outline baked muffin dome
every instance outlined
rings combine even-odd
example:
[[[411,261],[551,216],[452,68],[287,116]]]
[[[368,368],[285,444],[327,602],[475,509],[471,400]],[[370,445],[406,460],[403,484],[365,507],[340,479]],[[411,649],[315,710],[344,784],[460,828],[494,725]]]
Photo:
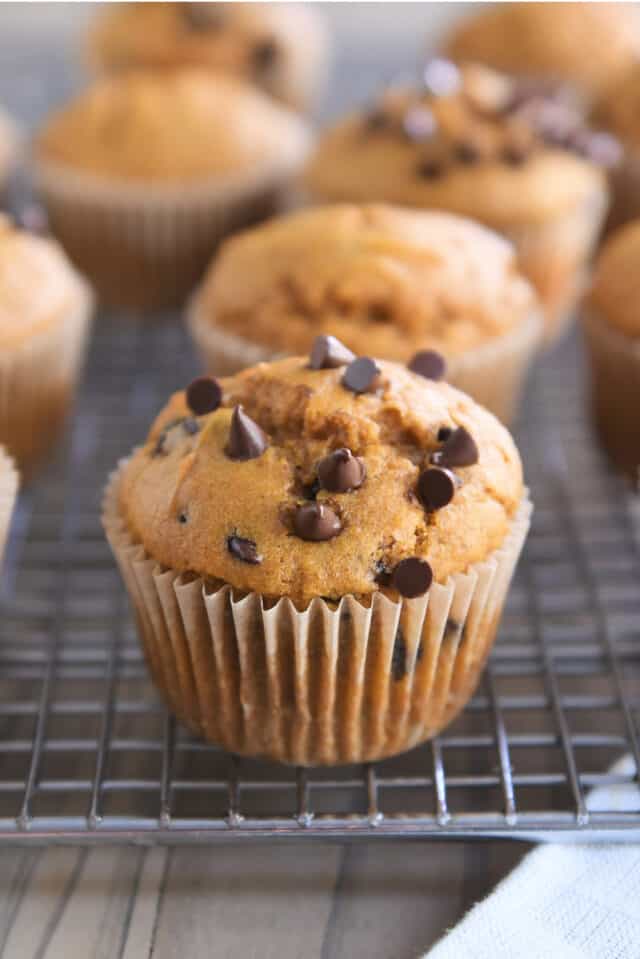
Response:
[[[508,332],[528,318],[536,307],[534,291],[518,271],[511,244],[476,223],[445,213],[416,211],[384,205],[339,205],[307,209],[275,220],[228,239],[207,274],[198,298],[198,312],[218,327],[280,352],[297,353],[308,351],[316,334],[334,334],[356,353],[370,352],[386,358],[406,362],[421,348],[434,348],[449,356],[476,348]]]
[[[259,181],[303,156],[308,140],[307,128],[298,117],[273,103],[260,92],[232,78],[195,68],[162,72],[133,72],[102,80],[53,115],[35,140],[36,155],[49,164],[98,177],[137,183],[189,183],[218,178],[232,189],[235,181],[244,185],[253,178]]]
[[[589,99],[597,96],[628,69],[640,54],[640,16],[634,4],[616,3],[544,3],[526,2],[496,4],[462,20],[453,30],[444,46],[447,54],[458,61],[473,60],[504,71],[570,82]]]
[[[611,328],[629,337],[640,338],[640,315],[638,309],[638,302],[640,295],[640,220],[635,220],[613,234],[604,245],[596,264],[589,297],[589,304]]]
[[[323,22],[311,5],[246,3],[125,3],[106,7],[97,19],[89,37],[89,58],[99,68],[112,71],[142,67],[170,67],[192,65],[207,67],[242,78],[257,85],[271,95],[295,108],[304,108],[313,103],[322,88],[326,71],[327,39]]]
[[[316,348],[311,357],[292,358],[258,366],[221,381],[196,381],[185,394],[175,394],[155,423],[147,441],[122,470],[119,506],[128,529],[158,564],[271,597],[288,596],[303,606],[316,596],[335,599],[347,594],[365,597],[384,589],[395,595],[410,587],[397,571],[402,561],[418,562],[418,572],[428,566],[436,583],[488,557],[504,540],[523,497],[522,469],[515,445],[498,421],[464,394],[443,383],[435,383],[392,363],[361,358],[350,364],[325,368],[333,361]],[[437,467],[448,494],[433,494],[441,508],[425,505],[424,472]]]

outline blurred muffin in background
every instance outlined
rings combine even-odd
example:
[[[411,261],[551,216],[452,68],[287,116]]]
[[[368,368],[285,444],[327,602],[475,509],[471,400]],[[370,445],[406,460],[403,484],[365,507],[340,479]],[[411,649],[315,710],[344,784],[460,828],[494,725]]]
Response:
[[[510,420],[516,408],[524,376],[538,344],[542,324],[537,297],[528,282],[518,273],[512,246],[482,226],[453,215],[382,206],[336,205],[301,211],[228,239],[220,250],[191,306],[190,328],[210,372],[230,372],[275,355],[308,353],[317,336],[338,337],[354,354],[368,353],[409,364],[416,355],[415,368],[436,379],[445,374],[442,362],[429,351],[445,355],[448,381],[471,395],[504,420]]]
[[[8,178],[12,171],[17,157],[19,138],[16,127],[6,111],[0,106],[0,201]]]
[[[462,19],[452,30],[444,46],[447,55],[458,61],[474,61],[506,72],[553,81],[568,82],[589,102],[598,97],[628,69],[640,55],[640,12],[634,3],[607,2],[544,3],[522,2],[481,5],[479,12]]]
[[[593,116],[595,122],[607,129],[618,138],[624,149],[622,160],[611,172],[610,179],[612,198],[611,207],[607,223],[607,229],[613,229],[640,216],[640,63],[635,65],[613,86],[606,93],[595,106]]]
[[[596,265],[592,286],[584,314],[584,325],[591,370],[592,404],[596,427],[603,444],[616,464],[629,475],[637,488],[640,475],[640,322],[640,220],[635,220],[613,234],[604,246]]]
[[[87,285],[76,272],[55,242],[18,229],[5,217],[0,216],[0,442],[17,462],[23,478],[28,478],[33,470],[57,442],[74,392],[84,355],[92,306],[92,297]]]
[[[269,94],[298,110],[306,110],[314,105],[326,85],[328,41],[323,20],[312,5],[256,3],[186,3],[133,3],[109,4],[97,17],[88,39],[89,60],[98,70],[113,71],[142,67],[157,68],[181,66],[202,66],[228,73],[257,85]]]
[[[0,567],[1,565],[8,534],[19,483],[19,477],[12,459],[0,445]]]
[[[561,333],[576,303],[608,203],[607,179],[601,167],[618,159],[619,150],[612,138],[586,129],[579,111],[560,92],[472,65],[459,68],[448,60],[434,60],[425,66],[422,82],[414,87],[392,85],[371,108],[346,117],[323,135],[306,171],[306,185],[315,201],[381,201],[418,207],[443,209],[474,218],[509,237],[515,245],[523,271],[536,287],[545,311],[545,340],[550,342]]]
[[[251,86],[230,77],[195,68],[181,70],[129,72],[103,80],[51,117],[35,141],[35,171],[53,230],[77,265],[93,280],[101,296],[109,303],[137,308],[155,308],[179,304],[197,282],[218,241],[228,232],[273,213],[285,199],[288,180],[302,166],[309,149],[309,131],[301,119]]]

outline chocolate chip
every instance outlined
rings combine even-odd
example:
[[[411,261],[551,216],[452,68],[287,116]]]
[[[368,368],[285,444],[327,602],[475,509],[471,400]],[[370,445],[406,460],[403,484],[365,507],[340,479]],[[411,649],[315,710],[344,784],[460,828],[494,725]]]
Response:
[[[342,528],[339,518],[333,510],[324,504],[313,502],[299,506],[294,515],[293,525],[296,535],[305,541],[324,541],[329,540],[339,534]]]
[[[234,535],[230,535],[227,540],[227,547],[229,552],[236,558],[246,563],[253,565],[257,565],[261,563],[263,557],[258,553],[255,541]]]
[[[461,75],[457,66],[452,62],[443,58],[434,58],[425,65],[423,72],[423,85],[427,93],[437,97],[454,95],[461,85]]]
[[[424,595],[430,588],[433,578],[432,570],[429,563],[416,557],[412,557],[399,562],[393,570],[392,583],[396,590],[403,596],[407,598],[414,598]]]
[[[399,625],[395,636],[391,662],[391,671],[394,681],[400,681],[405,677],[406,673],[407,650],[401,626]]]
[[[443,165],[437,161],[433,160],[424,160],[419,163],[416,169],[417,174],[422,178],[427,179],[436,179],[443,175],[444,171]]]
[[[185,511],[178,514],[178,522],[181,524],[186,524],[188,521],[188,516]]]
[[[351,362],[347,368],[342,378],[342,383],[345,388],[357,394],[361,394],[370,391],[375,385],[380,374],[380,370],[374,360],[368,357],[359,357]]]
[[[466,141],[458,144],[455,148],[455,156],[460,163],[467,165],[475,164],[480,158],[480,152],[477,147],[472,143]]]
[[[279,49],[277,43],[271,38],[266,38],[255,46],[252,51],[251,58],[253,67],[258,73],[263,73],[273,68],[279,57]]]
[[[336,337],[329,335],[321,335],[315,338],[311,351],[309,367],[315,370],[337,368],[349,364],[355,359],[355,355],[340,341]]]
[[[446,363],[442,355],[435,351],[431,350],[423,350],[416,353],[411,360],[408,365],[409,370],[420,375],[425,378],[436,381],[442,379],[446,371]]]
[[[341,448],[333,452],[320,461],[318,465],[318,477],[322,487],[326,490],[333,492],[347,492],[359,488],[363,483],[366,471],[362,459],[355,457],[349,448]]]
[[[431,110],[425,107],[419,106],[413,106],[407,110],[402,120],[402,128],[405,135],[410,142],[421,142],[429,139],[436,133],[437,127],[437,122]]]
[[[374,108],[364,115],[363,120],[366,132],[376,132],[387,128],[390,124],[390,117],[381,108]]]
[[[420,500],[427,511],[431,512],[439,510],[449,504],[453,498],[456,488],[456,480],[454,474],[446,468],[438,467],[429,467],[420,474],[417,485],[417,492]]]
[[[453,431],[449,437],[445,440],[442,449],[432,454],[431,461],[434,465],[449,467],[463,467],[477,464],[479,455],[478,448],[471,434],[462,426]]]
[[[392,570],[383,560],[377,560],[374,569],[374,580],[379,586],[386,587],[391,586],[392,574]]]
[[[197,415],[203,415],[215,411],[219,407],[222,400],[222,390],[217,380],[212,377],[204,376],[197,378],[191,382],[186,391],[186,401],[191,411]]]
[[[228,444],[226,448],[226,453],[230,459],[244,461],[260,457],[268,447],[268,438],[259,425],[252,420],[244,411],[242,406],[234,406],[231,422]]]
[[[205,2],[187,2],[179,5],[180,13],[184,23],[189,29],[196,31],[204,31],[218,28],[224,23],[224,18],[217,4]]]
[[[521,166],[528,160],[528,153],[525,148],[514,145],[505,145],[500,152],[500,159],[507,165],[516,167]]]
[[[438,441],[442,443],[446,441],[451,435],[453,431],[452,427],[444,426],[439,428],[437,436]]]

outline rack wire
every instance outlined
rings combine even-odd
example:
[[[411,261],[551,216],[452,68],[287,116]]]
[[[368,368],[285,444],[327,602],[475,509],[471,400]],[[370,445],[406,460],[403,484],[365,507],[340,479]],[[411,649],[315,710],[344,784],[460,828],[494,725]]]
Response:
[[[306,770],[235,757],[197,740],[167,715],[149,681],[118,574],[100,528],[99,503],[108,470],[142,437],[171,390],[185,385],[198,369],[185,334],[174,318],[152,329],[102,316],[98,322],[67,446],[42,479],[20,497],[0,588],[0,841],[197,842],[274,836],[319,837],[586,836],[640,835],[640,811],[589,810],[589,788],[633,782],[633,772],[610,772],[612,762],[627,753],[640,765],[640,545],[638,508],[621,480],[612,473],[591,438],[584,407],[582,364],[578,343],[573,339],[540,362],[530,385],[517,435],[536,507],[533,528],[513,584],[500,635],[480,687],[464,713],[437,739],[400,757],[364,766]]]

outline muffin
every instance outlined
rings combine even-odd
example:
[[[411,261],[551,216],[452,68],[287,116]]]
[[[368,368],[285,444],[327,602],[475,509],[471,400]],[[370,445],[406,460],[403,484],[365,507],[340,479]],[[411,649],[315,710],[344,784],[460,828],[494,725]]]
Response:
[[[258,3],[127,3],[108,5],[96,20],[88,39],[89,62],[98,70],[110,72],[142,67],[159,68],[182,66],[201,66],[227,73],[254,84],[296,110],[306,110],[313,106],[324,87],[327,73],[327,37],[323,21],[311,5]]]
[[[635,65],[611,88],[605,94],[596,105],[594,111],[594,120],[607,129],[618,138],[624,149],[621,162],[611,171],[610,180],[612,199],[607,225],[608,230],[614,229],[640,216],[640,65]]]
[[[508,236],[515,244],[523,271],[537,288],[545,313],[545,337],[549,342],[561,332],[582,289],[586,267],[607,207],[607,182],[600,164],[616,161],[618,153],[610,138],[585,129],[579,112],[559,95],[473,65],[459,69],[448,61],[434,60],[426,66],[421,86],[389,88],[371,109],[348,116],[323,135],[307,169],[306,184],[317,201],[382,201],[424,208],[437,208],[472,217]]]
[[[17,462],[23,478],[28,478],[35,467],[56,444],[75,388],[84,354],[93,299],[88,287],[75,271],[55,242],[15,228],[6,217],[0,216],[0,442]]]
[[[636,487],[638,486],[640,462],[640,421],[637,416],[640,403],[640,317],[637,306],[640,289],[640,220],[636,220],[614,233],[604,246],[597,263],[584,315],[587,348],[591,371],[592,405],[596,428],[604,446],[617,466],[628,474]]]
[[[472,693],[495,636],[509,582],[528,527],[530,507],[517,450],[503,425],[458,390],[391,363],[364,356],[344,363],[345,345],[320,339],[308,356],[261,364],[228,379],[201,378],[173,397],[155,422],[148,439],[112,476],[104,502],[104,526],[129,592],[152,676],[174,713],[193,730],[233,752],[306,765],[367,761],[398,753],[434,735],[459,712]]]
[[[538,344],[541,325],[538,301],[528,282],[517,271],[514,252],[509,243],[478,224],[449,214],[378,205],[340,205],[314,208],[277,219],[227,240],[206,276],[190,310],[190,328],[211,373],[233,372],[258,360],[308,352],[316,336],[334,334],[355,354],[370,353],[407,364],[416,355],[435,350],[446,357],[449,381],[470,394],[506,422],[514,414],[526,370]]]
[[[464,19],[454,27],[445,45],[445,51],[453,60],[478,62],[498,70],[570,83],[587,102],[597,98],[629,68],[640,55],[640,18],[634,3],[546,3],[524,2],[491,5]]]
[[[5,546],[8,536],[10,523],[18,487],[18,475],[13,462],[4,449],[0,445],[0,565],[2,560]]]
[[[36,173],[53,229],[72,258],[93,281],[106,302],[145,309],[180,304],[200,276],[218,240],[227,232],[272,213],[283,199],[287,179],[305,160],[310,136],[302,121],[255,89],[232,78],[196,68],[172,71],[128,73],[102,81],[50,118],[35,142]]]
[[[0,199],[2,199],[2,195],[8,179],[12,171],[15,162],[18,149],[18,135],[14,124],[7,113],[0,106]]]

